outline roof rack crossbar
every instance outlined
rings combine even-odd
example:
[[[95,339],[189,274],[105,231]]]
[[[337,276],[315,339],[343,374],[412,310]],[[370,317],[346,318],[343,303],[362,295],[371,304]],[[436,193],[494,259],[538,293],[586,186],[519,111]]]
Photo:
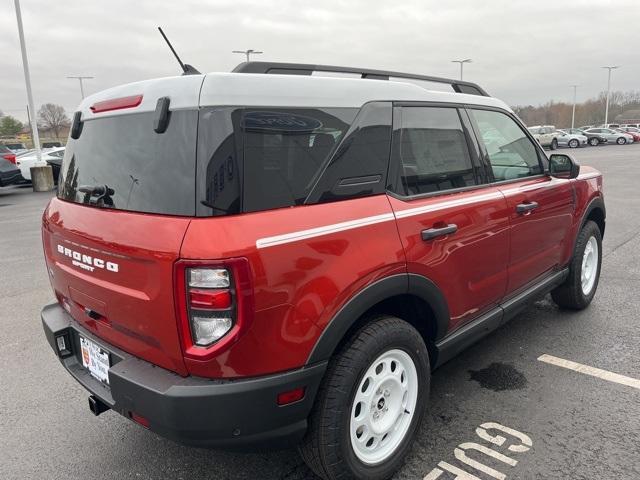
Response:
[[[454,91],[458,93],[473,94],[483,96],[490,96],[484,89],[475,83],[459,80],[415,74],[399,72],[336,66],[307,64],[272,62],[264,62],[256,61],[254,62],[244,62],[239,65],[232,71],[238,73],[277,74],[300,75],[310,75],[314,72],[327,72],[359,74],[361,78],[367,79],[388,80],[392,77],[411,79],[430,82],[446,84],[450,85]]]

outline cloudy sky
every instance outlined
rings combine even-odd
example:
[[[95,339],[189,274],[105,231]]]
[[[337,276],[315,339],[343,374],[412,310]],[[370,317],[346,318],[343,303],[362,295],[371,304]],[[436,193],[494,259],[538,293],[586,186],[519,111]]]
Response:
[[[265,51],[260,60],[334,64],[414,72],[456,78],[459,66],[450,60],[471,58],[474,62],[465,66],[465,79],[480,83],[487,91],[511,104],[538,104],[550,99],[571,100],[571,84],[579,84],[578,99],[591,97],[606,89],[606,72],[601,65],[623,65],[613,76],[614,90],[640,90],[640,0],[493,0],[419,1],[327,0],[312,2],[288,0],[100,0],[21,0],[36,106],[46,102],[59,103],[72,113],[81,98],[77,81],[65,78],[69,75],[88,75],[96,78],[85,82],[87,94],[120,84],[179,73],[178,66],[155,28],[161,25],[184,60],[202,71],[229,71],[243,59],[230,51],[251,48]],[[3,61],[0,70],[0,110],[25,120],[26,96],[13,1],[1,0],[0,5],[0,49]]]

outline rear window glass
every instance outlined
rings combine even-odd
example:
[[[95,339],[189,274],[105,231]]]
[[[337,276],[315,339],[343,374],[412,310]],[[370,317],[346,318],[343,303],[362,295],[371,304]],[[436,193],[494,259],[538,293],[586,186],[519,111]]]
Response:
[[[68,201],[102,207],[140,212],[190,216],[195,214],[195,161],[196,135],[198,111],[172,111],[167,130],[161,134],[154,132],[154,112],[122,115],[85,121],[79,139],[69,139],[64,157],[58,189],[58,197]],[[106,194],[90,193],[94,187],[98,193],[101,187],[107,187]]]
[[[303,204],[324,169],[334,149],[344,137],[358,110],[351,108],[248,108],[242,109],[215,108],[201,111],[199,131],[198,176],[199,192],[198,211],[200,215],[221,215],[293,206]]]

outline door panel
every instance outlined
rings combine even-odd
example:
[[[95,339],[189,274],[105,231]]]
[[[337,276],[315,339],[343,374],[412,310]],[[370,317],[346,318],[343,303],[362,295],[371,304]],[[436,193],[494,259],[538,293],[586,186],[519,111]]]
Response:
[[[504,297],[507,281],[509,221],[506,201],[497,188],[489,187],[462,193],[456,193],[421,199],[405,200],[388,197],[396,216],[399,233],[405,251],[408,272],[425,276],[434,282],[442,291],[448,303],[451,318],[450,331],[479,315],[498,303]],[[454,225],[458,228],[454,233],[426,240],[422,240],[422,231],[442,227]]]
[[[408,272],[427,277],[437,285],[445,296],[451,316],[449,330],[454,329],[471,320],[501,301],[505,293],[507,284],[509,216],[506,200],[498,188],[483,184],[487,175],[479,159],[479,152],[467,115],[461,115],[455,107],[433,106],[407,106],[394,108],[392,149],[391,188],[395,195],[389,197],[406,257]]]
[[[571,180],[559,179],[546,176],[540,176],[500,186],[500,189],[505,196],[509,208],[511,225],[511,239],[508,292],[513,293],[541,275],[559,266],[562,260],[562,254],[566,247],[566,242],[571,241],[568,235],[572,223],[574,207],[573,185]],[[535,208],[528,210],[526,206],[535,206]],[[523,211],[517,212],[519,204]]]

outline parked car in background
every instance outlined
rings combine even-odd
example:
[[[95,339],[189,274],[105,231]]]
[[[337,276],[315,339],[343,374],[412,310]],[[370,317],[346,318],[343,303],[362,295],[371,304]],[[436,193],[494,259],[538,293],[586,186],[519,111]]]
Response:
[[[622,123],[621,128],[636,128],[640,129],[640,124],[623,124]]]
[[[640,130],[639,128],[631,127],[622,127],[618,129],[615,129],[633,136],[634,138],[634,142],[639,142],[640,140]]]
[[[634,140],[632,136],[626,133],[617,131],[613,129],[605,128],[592,128],[585,131],[589,133],[593,133],[601,135],[607,139],[608,143],[616,143],[619,145],[623,145],[627,143],[633,143]]]
[[[27,155],[17,158],[17,165],[20,169],[22,175],[25,180],[31,181],[30,168],[36,165],[38,159],[34,151],[29,155]],[[42,152],[42,161],[45,162],[52,159],[64,157],[65,146],[59,148],[55,148],[44,150]]]
[[[5,143],[4,146],[5,146],[11,150],[17,155],[18,155],[27,151],[27,150],[26,146],[22,143]]]
[[[612,129],[619,128],[620,126],[620,124],[614,123],[611,123],[607,124],[602,124],[597,127],[600,128],[607,128]]]
[[[19,168],[13,163],[3,158],[0,158],[0,187],[5,187],[13,184],[20,183],[23,181]]]
[[[588,144],[592,146],[596,146],[601,144],[605,144],[608,142],[606,138],[600,134],[592,133],[588,133],[587,131],[577,128],[571,128],[562,130],[568,133],[586,136],[588,140],[587,139]]]
[[[558,146],[558,134],[555,126],[549,125],[544,126],[536,126],[528,127],[528,129],[536,140],[544,147],[548,147],[552,150],[555,150]]]
[[[0,158],[1,158],[10,162],[14,164],[16,163],[16,156],[14,152],[10,149],[4,145],[0,145]]]
[[[586,146],[588,143],[588,137],[582,134],[570,133],[564,130],[556,130],[558,146],[562,147],[577,148],[581,146]]]
[[[42,149],[56,148],[61,147],[63,146],[61,142],[57,141],[48,141],[42,143]]]

